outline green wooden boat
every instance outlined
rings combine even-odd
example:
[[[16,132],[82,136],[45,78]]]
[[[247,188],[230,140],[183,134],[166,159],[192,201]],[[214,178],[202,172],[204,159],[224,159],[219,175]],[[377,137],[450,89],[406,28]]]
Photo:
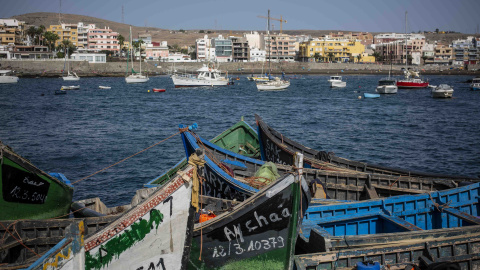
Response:
[[[17,154],[8,146],[0,142],[0,210],[0,220],[35,219],[44,219],[57,217],[65,215],[69,213],[73,195],[73,187],[63,174],[57,173],[48,174],[35,167],[31,162]]]
[[[243,116],[240,121],[211,140],[209,141],[218,146],[241,155],[257,159],[260,159],[260,146],[256,130],[244,121]],[[161,185],[176,175],[177,171],[185,167],[188,161],[184,158],[172,168],[165,173],[156,178],[144,185],[147,188],[153,187]]]

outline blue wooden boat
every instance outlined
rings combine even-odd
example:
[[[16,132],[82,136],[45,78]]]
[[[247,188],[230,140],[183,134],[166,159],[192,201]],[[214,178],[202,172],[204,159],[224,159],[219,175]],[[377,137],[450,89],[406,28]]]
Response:
[[[380,94],[374,93],[364,93],[363,96],[364,94],[364,98],[380,98]]]
[[[473,225],[480,225],[480,221],[478,217],[480,206],[479,201],[480,183],[477,183],[444,191],[432,192],[427,194],[398,196],[389,198],[333,205],[312,205],[306,210],[298,247],[300,252],[308,253],[317,252],[323,252],[348,248],[358,248],[385,244],[392,245],[396,242],[409,241],[424,241],[430,234],[430,238],[436,238],[464,234],[470,231],[479,233],[479,227]]]
[[[304,154],[304,168],[316,168],[321,169],[330,166],[369,173],[427,178],[438,179],[449,179],[457,181],[480,181],[480,179],[472,177],[455,175],[447,175],[423,172],[413,171],[406,169],[402,169],[355,161],[335,156],[333,152],[314,150],[290,139],[266,124],[260,116],[255,115],[258,128],[258,133],[260,144],[261,154],[262,160],[289,165],[293,165],[293,155],[297,152]]]
[[[298,255],[294,256],[296,270],[317,269],[381,269],[380,267],[375,268],[357,267],[357,265],[364,265],[366,261],[376,262],[380,265],[383,265],[383,269],[478,269],[480,258],[478,251],[480,244],[480,234],[476,233],[470,234],[468,232],[452,237],[445,237],[434,239],[427,239],[423,241],[415,241],[411,242],[407,241],[397,244],[391,244],[379,245],[368,247],[347,249],[336,251]],[[457,265],[457,268],[440,268],[441,263],[445,266],[450,265]],[[414,265],[421,268],[413,268]]]
[[[359,172],[337,168],[337,171],[313,169],[303,169],[303,175],[316,199],[311,203],[316,204],[325,203],[316,200],[328,199],[343,200],[361,200],[409,194],[418,194],[457,187],[458,183],[452,180],[423,179],[419,178],[394,176]],[[227,199],[236,199],[241,201],[257,192],[262,185],[255,180],[254,175],[266,162],[251,158],[226,150],[204,139],[192,131],[183,131],[181,135],[187,157],[200,148],[206,155],[205,161],[206,179],[203,185],[205,195]],[[292,166],[276,164],[279,175],[285,175],[295,170]]]

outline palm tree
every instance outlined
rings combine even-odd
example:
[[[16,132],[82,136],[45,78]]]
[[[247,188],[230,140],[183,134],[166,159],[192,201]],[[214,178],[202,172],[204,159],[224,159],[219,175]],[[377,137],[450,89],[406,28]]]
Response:
[[[49,49],[53,51],[56,42],[59,38],[59,37],[56,33],[48,31],[44,33],[44,36],[46,41],[47,41]]]
[[[33,45],[34,43],[36,34],[36,30],[35,26],[30,26],[26,31],[26,33],[30,38],[32,42]]]
[[[371,55],[375,58],[375,62],[378,62],[380,60],[381,56],[381,54],[377,51],[373,51],[375,52]]]
[[[328,55],[329,61],[333,61],[334,55],[332,52],[330,52],[326,55]]]
[[[64,39],[63,41],[62,39],[61,45],[58,47],[62,47],[60,48],[63,49],[64,55],[66,51],[68,53],[68,57],[70,57],[72,53],[73,53],[76,48],[72,43],[70,40]]]
[[[316,63],[320,57],[320,55],[318,52],[314,54],[314,57]]]
[[[361,53],[360,55],[359,53],[356,58],[357,58],[357,62],[359,63],[361,61],[362,57]]]
[[[35,33],[37,37],[38,41],[38,45],[43,45],[43,41],[45,29],[46,29],[44,25],[40,25],[36,30],[36,33]],[[42,44],[40,44],[40,41],[42,41]]]
[[[117,37],[120,47],[120,52],[124,51],[123,50],[123,47],[125,39],[122,35],[120,35]]]

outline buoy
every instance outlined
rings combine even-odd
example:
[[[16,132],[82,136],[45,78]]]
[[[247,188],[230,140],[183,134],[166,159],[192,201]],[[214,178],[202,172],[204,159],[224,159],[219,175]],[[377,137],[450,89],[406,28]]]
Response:
[[[360,96],[358,96],[358,99],[362,99],[362,97]]]
[[[147,92],[150,92],[150,90],[147,90]]]

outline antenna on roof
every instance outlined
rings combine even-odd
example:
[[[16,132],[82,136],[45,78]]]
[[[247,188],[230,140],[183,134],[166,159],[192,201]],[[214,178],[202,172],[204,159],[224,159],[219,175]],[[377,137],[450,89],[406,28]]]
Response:
[[[123,25],[124,23],[124,6],[122,3],[122,14],[121,21]]]

